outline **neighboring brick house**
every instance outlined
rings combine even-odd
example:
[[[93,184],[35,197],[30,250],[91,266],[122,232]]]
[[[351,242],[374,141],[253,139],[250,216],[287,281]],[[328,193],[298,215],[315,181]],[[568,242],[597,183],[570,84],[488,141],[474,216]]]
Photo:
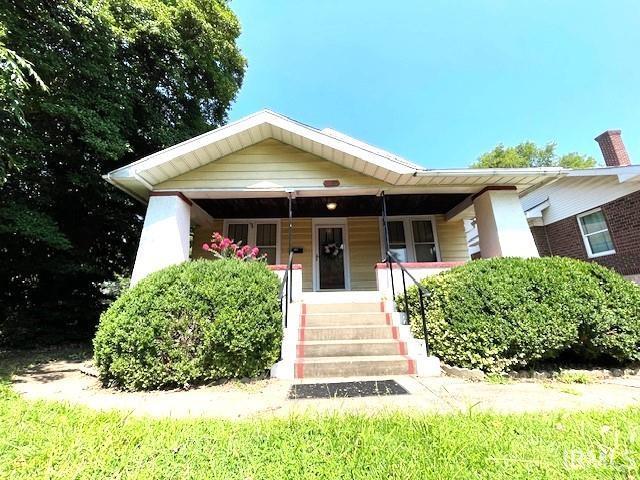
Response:
[[[640,284],[640,165],[632,165],[618,130],[609,130],[596,137],[601,149],[606,166],[593,168],[568,171],[566,175],[521,195],[521,201],[540,255],[545,256],[553,255],[570,257],[596,262],[612,268]],[[477,258],[481,255],[474,239],[474,230],[472,221],[467,223],[467,235],[472,258]]]

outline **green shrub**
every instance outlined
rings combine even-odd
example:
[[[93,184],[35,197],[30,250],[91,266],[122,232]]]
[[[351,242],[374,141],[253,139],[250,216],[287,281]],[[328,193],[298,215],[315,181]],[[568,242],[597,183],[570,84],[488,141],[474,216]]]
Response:
[[[278,360],[282,334],[281,315],[278,297],[279,280],[262,262],[246,262],[231,260],[197,260],[166,268],[147,277],[119,297],[101,317],[94,343],[95,360],[102,381],[129,390],[137,390],[187,386],[219,378],[250,377],[262,373]]]
[[[547,257],[536,259],[502,258],[474,261],[421,281],[431,295],[427,302],[428,332],[432,352],[446,362],[458,366],[481,369],[488,372],[499,372],[557,358],[565,353],[587,362],[607,361],[626,362],[640,360],[640,288],[613,271],[597,264],[561,257]],[[408,290],[413,336],[423,337],[416,286]],[[403,300],[399,297],[398,306],[403,308]]]

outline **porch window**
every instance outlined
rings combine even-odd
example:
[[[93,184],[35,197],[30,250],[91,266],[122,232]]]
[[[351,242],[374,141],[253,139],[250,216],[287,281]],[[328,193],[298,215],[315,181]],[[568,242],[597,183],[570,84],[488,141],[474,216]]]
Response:
[[[279,263],[279,225],[277,221],[269,220],[247,220],[235,221],[225,221],[224,235],[233,239],[236,243],[241,241],[243,245],[249,245],[258,247],[261,254],[266,254],[267,263],[271,265]]]
[[[599,208],[582,214],[577,217],[584,243],[589,257],[591,258],[615,253],[613,242],[602,210]]]
[[[255,246],[257,246],[262,254],[267,254],[267,264],[275,264],[277,255],[277,224],[273,223],[258,223],[256,226],[256,237]]]
[[[412,229],[415,252],[415,257],[417,262],[433,262],[437,261],[436,244],[431,220],[414,220],[412,223]]]
[[[387,223],[389,238],[389,248],[399,261],[404,262],[438,262],[438,255],[437,238],[432,217],[392,217]]]
[[[408,261],[407,249],[404,222],[400,221],[388,221],[387,224],[389,240],[389,248],[391,252],[399,261],[404,262]]]
[[[243,246],[249,243],[249,223],[234,223],[228,225],[228,230],[226,236],[232,239],[237,243],[241,241]]]

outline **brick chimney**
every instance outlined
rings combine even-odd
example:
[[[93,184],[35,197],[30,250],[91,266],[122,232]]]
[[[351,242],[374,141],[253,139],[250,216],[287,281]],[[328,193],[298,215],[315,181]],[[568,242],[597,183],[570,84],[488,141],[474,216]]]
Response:
[[[606,166],[626,166],[631,164],[629,157],[621,137],[621,130],[607,130],[595,138],[599,145],[603,155]]]

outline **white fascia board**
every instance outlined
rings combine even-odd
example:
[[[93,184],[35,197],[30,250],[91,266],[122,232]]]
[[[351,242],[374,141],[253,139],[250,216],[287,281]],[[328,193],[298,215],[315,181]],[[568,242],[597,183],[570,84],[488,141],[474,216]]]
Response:
[[[469,168],[452,169],[424,170],[420,170],[416,172],[416,176],[475,176],[479,177],[492,176],[555,176],[567,175],[568,170],[561,167],[539,167],[535,168],[483,168],[479,169]]]
[[[373,151],[374,146],[371,150],[350,143],[309,127],[303,125],[285,118],[275,117],[272,121],[268,121],[274,126],[286,130],[306,138],[310,141],[318,143],[361,159],[367,162],[392,172],[400,174],[412,174],[415,170],[392,160]]]
[[[568,170],[568,176],[572,177],[589,176],[609,176],[607,175],[616,176],[634,176],[640,175],[640,165],[629,165],[627,166],[601,167],[597,167],[586,169],[582,169]]]
[[[549,198],[546,200],[531,208],[525,211],[525,215],[527,219],[542,218],[543,214],[543,210],[544,210],[550,206]]]
[[[382,168],[398,174],[413,174],[415,170],[373,151],[375,147],[370,150],[363,147],[349,143],[271,111],[263,110],[239,120],[150,155],[128,165],[110,172],[111,177],[134,177],[136,173],[151,169],[176,158],[265,123],[301,136],[309,140],[356,157]]]

